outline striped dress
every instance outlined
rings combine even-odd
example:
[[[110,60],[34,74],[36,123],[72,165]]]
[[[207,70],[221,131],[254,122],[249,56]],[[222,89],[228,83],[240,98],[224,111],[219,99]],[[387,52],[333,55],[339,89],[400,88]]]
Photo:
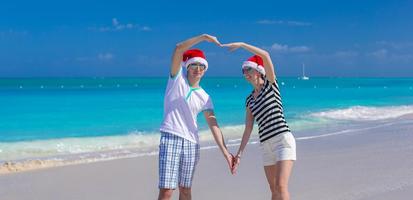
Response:
[[[265,78],[264,80],[264,84],[256,98],[254,98],[254,91],[247,97],[246,101],[246,105],[251,111],[254,117],[258,124],[259,130],[259,138],[261,143],[281,133],[290,132],[290,130],[284,117],[282,103],[278,85],[276,80],[273,84]]]

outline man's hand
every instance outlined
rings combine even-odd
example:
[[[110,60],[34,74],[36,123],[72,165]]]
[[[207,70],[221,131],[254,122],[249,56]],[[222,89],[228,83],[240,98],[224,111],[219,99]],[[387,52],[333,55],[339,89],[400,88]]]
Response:
[[[232,154],[228,153],[225,155],[225,159],[227,160],[228,166],[232,174],[233,164],[234,166],[233,160],[234,162],[234,156]]]
[[[236,174],[236,171],[240,163],[240,158],[242,157],[238,154],[234,157],[233,158],[233,165],[231,171],[232,174]]]
[[[203,34],[202,36],[204,39],[205,40],[209,42],[211,42],[217,44],[218,46],[222,46],[222,45],[215,36],[212,36],[207,34]]]

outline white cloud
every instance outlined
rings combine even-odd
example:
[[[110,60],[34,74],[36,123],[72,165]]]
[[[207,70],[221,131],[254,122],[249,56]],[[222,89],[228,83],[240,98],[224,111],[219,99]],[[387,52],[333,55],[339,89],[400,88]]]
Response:
[[[288,51],[288,45],[284,45],[276,43],[275,43],[271,46],[271,50],[275,51],[279,51],[284,52]]]
[[[308,22],[293,21],[287,21],[287,24],[291,26],[310,26],[313,24]]]
[[[384,48],[368,53],[365,55],[376,60],[382,63],[392,63],[401,64],[401,63],[408,64],[412,65],[411,64],[413,61],[413,54],[410,52],[398,52],[393,50],[395,49],[389,49]]]
[[[29,35],[28,31],[24,30],[20,31],[20,30],[7,29],[9,30],[0,30],[0,37],[23,37]]]
[[[411,65],[411,64],[413,61],[413,54],[404,54],[402,55],[392,55],[392,59],[395,61],[399,62],[400,63],[406,63]]]
[[[271,46],[271,50],[276,52],[285,53],[303,53],[311,51],[311,48],[310,48],[306,46],[294,46],[290,47],[287,45],[280,44],[276,43],[275,43]]]
[[[112,21],[113,26],[115,26],[115,27],[119,25],[119,23],[117,19],[118,18],[113,18]]]
[[[283,24],[283,21],[279,20],[261,20],[256,23],[260,24]]]
[[[335,57],[340,58],[344,58],[355,57],[359,56],[359,52],[355,51],[351,51],[352,50],[348,51],[338,51],[332,55]]]
[[[141,26],[137,24],[129,23],[123,24],[116,18],[112,18],[112,24],[111,26],[95,27],[90,27],[89,30],[92,30],[102,32],[117,31],[136,29],[142,31],[149,31],[153,30],[149,27],[147,26]]]
[[[89,57],[76,57],[75,60],[81,62],[88,61],[92,59]]]
[[[297,46],[295,47],[291,47],[289,50],[290,52],[299,53],[307,52],[311,50],[309,47],[305,46]]]
[[[292,21],[276,20],[261,20],[256,22],[259,24],[270,25],[280,25],[297,26],[312,26],[312,23],[306,22],[296,21]]]
[[[386,49],[380,49],[378,50],[377,50],[373,52],[368,53],[367,55],[377,58],[382,59],[386,58],[388,55],[388,50]]]
[[[94,56],[87,56],[79,57],[75,58],[76,61],[81,62],[107,62],[113,60],[115,57],[115,55],[111,53],[107,52],[105,53],[100,53]]]
[[[99,60],[104,61],[108,61],[113,59],[114,57],[115,56],[111,53],[99,53],[97,57],[98,59]]]
[[[402,50],[403,49],[412,48],[413,46],[413,42],[400,42],[384,41],[377,41],[376,44],[380,46],[393,48],[394,49]]]
[[[153,30],[149,27],[145,26],[140,29],[143,31],[149,31]]]

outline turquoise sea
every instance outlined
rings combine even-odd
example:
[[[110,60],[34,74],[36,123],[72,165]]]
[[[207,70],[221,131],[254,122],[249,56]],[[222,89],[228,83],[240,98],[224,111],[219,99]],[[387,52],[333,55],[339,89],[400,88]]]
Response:
[[[60,157],[70,155],[84,155],[98,152],[148,153],[156,151],[159,137],[158,129],[163,116],[163,99],[167,78],[152,78],[6,78],[0,79],[0,161],[29,159],[45,157]],[[286,119],[297,138],[301,132],[319,127],[356,122],[386,120],[413,113],[413,78],[312,78],[308,80],[301,80],[294,77],[283,77],[278,80],[283,100]],[[201,85],[212,97],[218,121],[226,137],[238,138],[242,135],[245,109],[244,103],[245,98],[253,89],[243,78],[217,77],[205,77]],[[211,139],[202,115],[199,115],[201,134],[206,141]],[[100,153],[101,157],[108,156]]]

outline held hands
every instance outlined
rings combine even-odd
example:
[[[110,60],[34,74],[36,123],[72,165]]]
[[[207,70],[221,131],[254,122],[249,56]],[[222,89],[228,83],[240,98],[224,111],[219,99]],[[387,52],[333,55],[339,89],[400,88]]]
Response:
[[[231,171],[232,174],[233,164],[234,166],[234,156],[232,154],[228,153],[225,155],[225,158],[228,164],[228,166]]]
[[[233,42],[235,43],[231,43],[223,44],[222,47],[228,47],[231,52],[236,50],[241,47],[243,47],[241,46],[245,43],[241,42]]]
[[[242,157],[238,154],[235,156],[233,156],[233,164],[231,170],[231,172],[233,175],[236,174],[237,169],[240,163],[240,158]]]
[[[238,154],[235,156],[231,154],[227,153],[225,156],[225,158],[228,164],[228,166],[232,175],[236,174],[236,171],[240,163],[240,158],[241,158],[239,154]]]
[[[202,34],[201,37],[205,40],[209,42],[211,42],[217,44],[217,45],[222,47],[222,45],[215,36],[212,36],[208,34]]]
[[[242,42],[236,42],[224,44],[222,44],[218,41],[217,37],[207,34],[203,34],[199,37],[202,37],[202,39],[209,42],[214,43],[219,46],[221,47],[225,47],[229,48],[229,52],[230,50],[231,52],[236,50],[244,45],[244,43]]]

